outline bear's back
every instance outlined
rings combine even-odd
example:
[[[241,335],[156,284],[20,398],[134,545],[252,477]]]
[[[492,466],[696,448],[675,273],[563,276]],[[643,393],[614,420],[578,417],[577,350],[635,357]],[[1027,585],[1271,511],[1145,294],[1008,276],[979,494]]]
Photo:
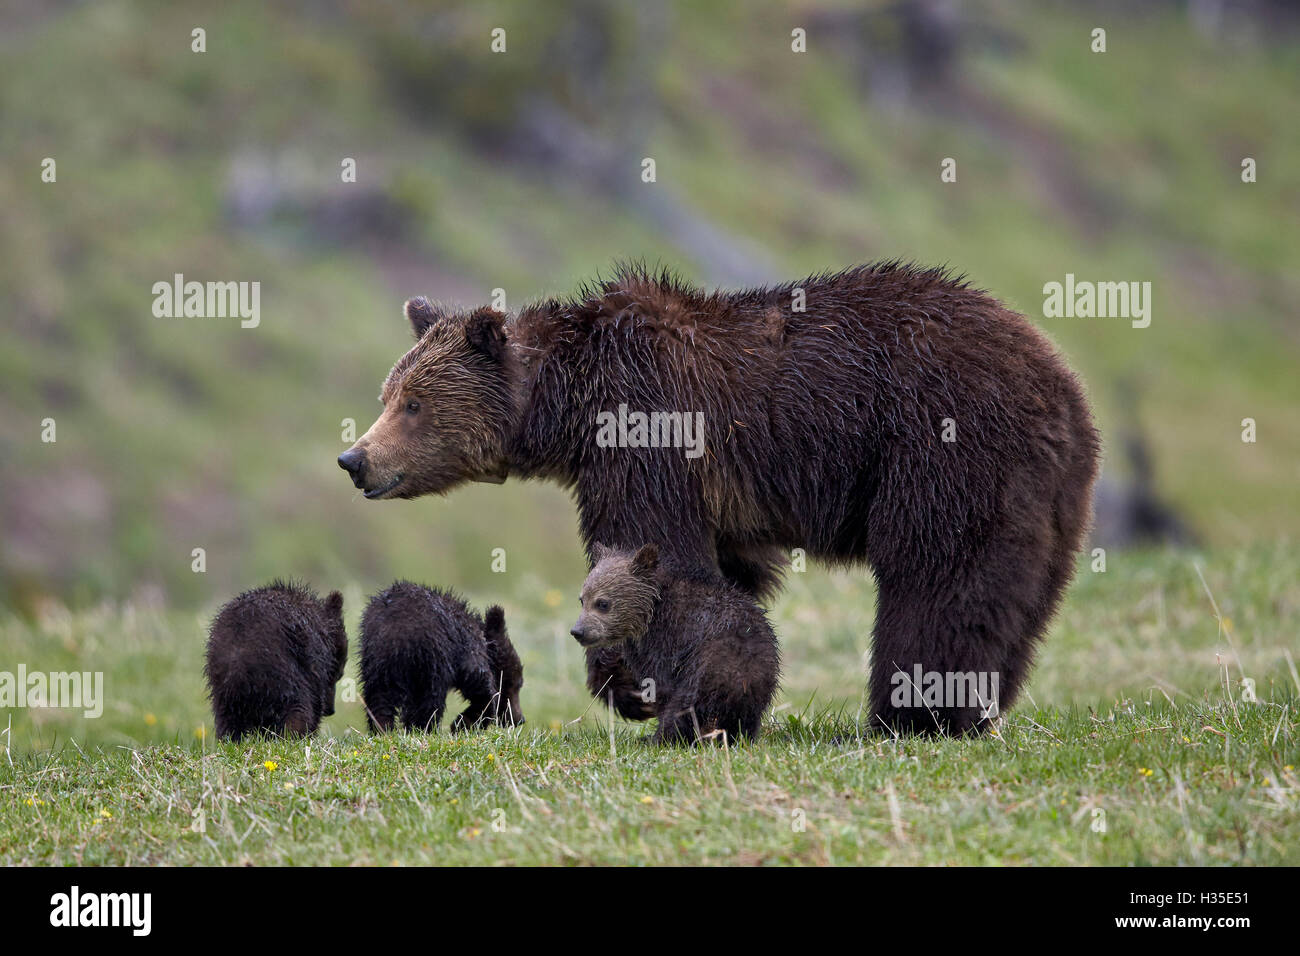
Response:
[[[244,592],[222,607],[211,624],[207,651],[208,669],[214,678],[245,672],[252,675],[262,671],[309,667],[314,657],[326,654],[326,626],[313,594],[300,587],[278,583]]]
[[[481,643],[482,623],[454,593],[430,588],[407,581],[399,581],[372,597],[363,615],[361,635],[362,660],[389,659],[408,659],[413,666],[435,666],[441,670],[454,670],[457,662],[469,649]]]
[[[660,598],[642,643],[651,653],[676,661],[710,646],[742,649],[743,654],[765,654],[767,648],[776,649],[776,638],[763,610],[750,596],[718,575],[701,573],[681,575],[669,570],[660,574]]]

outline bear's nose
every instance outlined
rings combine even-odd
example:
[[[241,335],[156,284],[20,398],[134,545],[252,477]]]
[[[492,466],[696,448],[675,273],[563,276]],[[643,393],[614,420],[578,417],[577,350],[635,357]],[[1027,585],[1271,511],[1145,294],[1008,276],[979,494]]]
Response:
[[[349,473],[355,486],[359,488],[363,487],[364,483],[366,463],[365,450],[354,447],[340,455],[337,460],[340,467]]]
[[[585,631],[581,625],[575,625],[570,632],[573,637],[580,640],[585,636]]]

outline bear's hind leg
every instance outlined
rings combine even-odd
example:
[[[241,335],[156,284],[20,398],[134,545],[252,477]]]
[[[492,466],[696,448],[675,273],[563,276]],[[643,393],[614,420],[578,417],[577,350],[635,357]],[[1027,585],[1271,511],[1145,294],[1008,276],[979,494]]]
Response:
[[[1067,546],[1050,532],[1003,537],[963,563],[945,563],[942,574],[878,575],[879,597],[873,644],[870,692],[872,729],[929,734],[964,734],[986,730],[992,718],[1011,705],[1032,664],[1033,655],[1069,574],[1060,563],[1073,561]]]
[[[316,729],[319,723],[319,717],[315,715],[310,707],[303,704],[290,706],[282,723],[281,736],[310,736]]]
[[[1075,570],[1076,558],[1081,532],[1073,529],[1066,529],[1058,538],[1052,555],[1040,577],[1037,600],[1032,603],[1026,613],[1026,631],[1034,637],[1027,645],[1009,645],[1005,653],[1000,673],[999,707],[1004,710],[1014,705],[1032,669],[1037,644],[1049,626]]]
[[[403,724],[408,732],[431,732],[436,730],[443,716],[447,692],[445,688],[432,688],[406,703],[402,710]]]
[[[873,641],[870,699],[873,730],[927,733],[963,734],[987,729],[991,717],[1011,707],[1027,677],[1037,648],[1071,577],[1088,514],[1089,461],[1083,449],[1076,482],[1041,469],[1025,469],[1004,479],[995,510],[977,525],[966,527],[959,547],[946,554],[926,553],[923,546],[899,547],[896,528],[886,524],[877,529],[880,546],[873,559],[878,585],[878,605]],[[935,512],[928,524],[943,522],[944,514]]]
[[[915,584],[886,584],[881,582],[873,643],[870,684],[871,730],[876,731],[922,734],[964,734],[985,724],[978,701],[957,700],[953,694],[955,675],[975,674],[977,682],[982,674],[986,682],[1003,667],[1005,632],[1014,628],[995,607],[975,607],[968,599],[959,606],[951,598]]]
[[[396,714],[396,708],[387,694],[372,691],[364,696],[363,704],[365,708],[368,727],[371,733],[377,732],[381,733],[390,731],[393,727]]]

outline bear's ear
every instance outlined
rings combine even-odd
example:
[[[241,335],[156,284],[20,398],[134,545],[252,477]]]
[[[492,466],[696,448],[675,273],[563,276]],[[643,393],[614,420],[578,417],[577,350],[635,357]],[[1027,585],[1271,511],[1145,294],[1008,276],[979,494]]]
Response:
[[[325,599],[323,603],[326,613],[332,617],[339,617],[341,620],[343,609],[343,598],[342,593],[336,590],[331,592]]]
[[[493,605],[486,610],[484,617],[484,637],[489,643],[500,640],[501,636],[505,633],[505,617],[503,608],[498,605]]]
[[[465,323],[465,331],[466,339],[472,347],[495,361],[500,362],[504,358],[507,338],[504,324],[506,315],[484,306],[470,314]]]
[[[654,544],[645,544],[634,554],[630,562],[631,572],[643,576],[651,575],[658,568],[659,556],[658,547]]]
[[[615,551],[600,542],[593,542],[591,546],[591,554],[593,566],[603,560]]]
[[[436,323],[443,316],[423,297],[416,297],[407,301],[405,305],[405,313],[417,341],[430,326]]]

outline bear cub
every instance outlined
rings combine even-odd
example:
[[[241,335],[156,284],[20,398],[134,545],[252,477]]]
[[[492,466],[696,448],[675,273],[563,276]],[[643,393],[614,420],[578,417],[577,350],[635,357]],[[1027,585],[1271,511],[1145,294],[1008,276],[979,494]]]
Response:
[[[654,706],[659,725],[652,739],[656,743],[693,742],[724,730],[729,741],[757,737],[762,716],[777,689],[780,661],[776,637],[765,615],[753,598],[712,571],[679,572],[660,565],[657,546],[648,543],[637,550],[615,550],[596,543],[593,549],[595,563],[580,593],[582,612],[571,633],[587,649],[620,647],[628,672]]]
[[[268,586],[244,592],[223,606],[211,624],[206,653],[205,670],[218,738],[238,741],[251,732],[309,735],[316,731],[322,717],[334,714],[335,685],[342,676],[347,656],[347,638],[342,616],[343,598],[336,590],[322,600],[306,586],[277,580]]]
[[[503,609],[497,606],[490,607],[482,619],[454,594],[400,580],[372,597],[363,615],[360,646],[362,691],[370,730],[389,731],[398,715],[407,730],[432,730],[441,723],[448,691],[456,688],[470,704],[452,723],[453,732],[487,722],[518,725],[525,723],[518,696],[523,683],[523,666],[507,635]]]

